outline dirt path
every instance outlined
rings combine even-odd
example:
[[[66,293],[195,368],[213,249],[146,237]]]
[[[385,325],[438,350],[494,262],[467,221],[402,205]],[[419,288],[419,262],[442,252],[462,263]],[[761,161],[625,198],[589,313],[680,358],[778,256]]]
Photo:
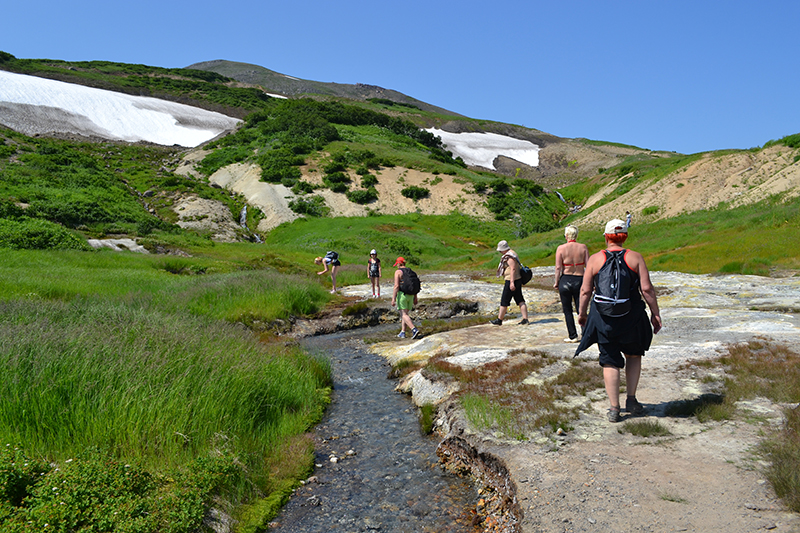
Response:
[[[762,475],[764,464],[754,449],[766,433],[781,427],[783,407],[761,398],[740,403],[736,420],[700,423],[695,417],[666,416],[669,403],[694,398],[708,391],[708,367],[687,364],[693,361],[718,357],[728,344],[759,337],[795,345],[800,339],[800,320],[794,315],[771,311],[777,307],[800,308],[800,278],[773,279],[748,276],[695,276],[676,273],[653,273],[654,284],[665,294],[660,300],[665,326],[644,359],[638,397],[647,409],[641,420],[656,421],[670,432],[664,437],[636,437],[624,431],[625,423],[612,424],[606,421],[607,398],[602,387],[574,400],[581,413],[571,429],[560,435],[545,432],[520,443],[477,432],[456,412],[442,426],[446,434],[466,439],[480,453],[500,459],[514,487],[516,500],[523,515],[518,532],[636,531],[721,531],[740,533],[768,530],[782,532],[800,532],[800,515],[786,511]],[[501,327],[482,325],[423,337],[417,341],[380,343],[371,347],[393,363],[407,358],[424,359],[444,350],[454,355],[448,360],[495,361],[517,348],[544,350],[569,364],[575,346],[563,343],[565,328],[552,291],[529,289],[524,293],[533,313],[530,327],[516,326],[514,316]],[[481,301],[482,310],[495,309],[501,286],[438,278],[422,280],[425,296],[468,294]],[[412,389],[412,395],[433,393],[435,387]],[[594,362],[595,347],[580,356]],[[507,523],[494,531],[509,531]],[[354,295],[364,288],[350,287]],[[440,400],[446,400],[447,392],[442,390]],[[540,276],[549,269],[537,269]]]

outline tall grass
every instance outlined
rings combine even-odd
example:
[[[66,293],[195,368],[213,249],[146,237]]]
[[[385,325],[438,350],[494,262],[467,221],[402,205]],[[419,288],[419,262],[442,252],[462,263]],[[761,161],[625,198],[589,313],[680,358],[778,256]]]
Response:
[[[29,454],[56,459],[65,459],[91,447],[104,448],[116,457],[130,459],[154,469],[175,468],[214,448],[220,437],[234,444],[251,470],[260,471],[263,460],[284,436],[300,433],[321,416],[329,380],[328,363],[290,348],[267,348],[255,342],[250,333],[211,319],[166,313],[142,302],[118,303],[87,299],[66,303],[31,299],[0,302],[0,440],[7,443],[23,443]]]

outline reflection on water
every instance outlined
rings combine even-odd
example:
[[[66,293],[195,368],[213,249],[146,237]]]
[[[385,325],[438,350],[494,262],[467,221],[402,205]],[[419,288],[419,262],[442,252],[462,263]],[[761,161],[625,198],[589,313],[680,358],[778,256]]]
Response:
[[[393,391],[395,382],[386,378],[389,367],[379,356],[362,351],[341,336],[311,338],[304,343],[309,350],[327,354],[333,363],[334,375],[333,401],[323,421],[313,430],[317,444],[314,480],[299,489],[276,520],[272,531],[302,533],[338,531],[349,532],[377,530],[402,533],[436,532],[447,533],[479,531],[471,525],[476,494],[469,481],[444,473],[438,465],[435,450],[438,440],[421,435],[416,410],[407,397]]]

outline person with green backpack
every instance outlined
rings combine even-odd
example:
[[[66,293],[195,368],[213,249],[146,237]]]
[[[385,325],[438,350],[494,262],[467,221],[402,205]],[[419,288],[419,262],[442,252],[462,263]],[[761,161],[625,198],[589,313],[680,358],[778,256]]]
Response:
[[[610,422],[619,422],[621,408],[619,395],[620,371],[625,368],[627,400],[626,411],[632,415],[640,415],[645,408],[635,397],[641,372],[642,357],[650,347],[653,334],[658,333],[663,326],[656,295],[645,261],[640,253],[621,247],[628,235],[628,228],[624,221],[615,218],[607,223],[604,233],[607,248],[592,255],[587,262],[580,293],[580,308],[578,322],[583,328],[583,337],[576,350],[575,356],[597,342],[600,353],[599,362],[603,369],[604,383],[610,403],[608,418]],[[648,321],[645,302],[651,311]],[[587,312],[591,302],[591,312]]]

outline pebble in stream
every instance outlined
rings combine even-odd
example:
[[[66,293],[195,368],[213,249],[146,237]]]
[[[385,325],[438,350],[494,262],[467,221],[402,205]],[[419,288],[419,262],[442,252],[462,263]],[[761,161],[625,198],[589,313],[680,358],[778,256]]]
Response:
[[[362,351],[340,336],[332,335],[303,341],[307,349],[327,354],[332,362],[334,381],[333,401],[323,420],[314,430],[316,445],[316,469],[311,479],[298,489],[271,526],[270,531],[304,533],[379,531],[403,533],[435,532],[440,533],[459,533],[480,531],[472,525],[476,494],[470,482],[446,473],[439,466],[435,451],[437,440],[421,434],[416,410],[407,398],[394,391],[395,382],[386,378],[389,367],[380,356]]]

